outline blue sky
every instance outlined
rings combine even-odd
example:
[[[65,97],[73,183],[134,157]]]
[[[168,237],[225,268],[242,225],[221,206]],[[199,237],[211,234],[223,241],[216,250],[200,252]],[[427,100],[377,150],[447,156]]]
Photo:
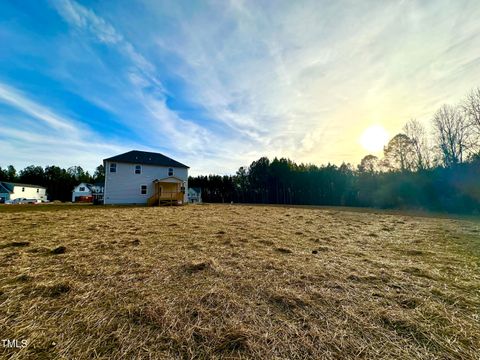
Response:
[[[263,155],[289,157],[298,162],[325,163],[358,162],[367,153],[358,142],[362,132],[371,125],[379,124],[394,136],[411,117],[428,124],[434,110],[444,103],[456,103],[472,88],[480,85],[480,1],[470,1],[239,1],[90,1],[54,0],[48,1],[1,1],[0,9],[0,167],[12,164],[19,168],[32,164],[69,166],[78,164],[91,171],[104,158],[133,149],[161,152],[191,166],[191,173],[231,173]]]

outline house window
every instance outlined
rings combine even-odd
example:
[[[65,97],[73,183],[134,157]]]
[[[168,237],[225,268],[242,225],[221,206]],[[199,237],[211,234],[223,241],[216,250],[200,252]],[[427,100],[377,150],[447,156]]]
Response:
[[[25,192],[25,187],[22,187],[22,192]]]
[[[85,191],[85,187],[80,187],[79,190],[80,192],[84,192]],[[38,191],[37,190],[37,192],[38,192]]]
[[[135,165],[135,174],[141,174],[142,170],[142,169],[141,165]]]
[[[37,187],[36,192],[39,193],[39,189]]]
[[[117,165],[116,163],[110,163],[110,173],[116,173]]]
[[[174,174],[173,168],[169,168],[168,171],[168,176],[173,176]]]
[[[141,185],[141,195],[146,195],[147,193],[147,185]]]

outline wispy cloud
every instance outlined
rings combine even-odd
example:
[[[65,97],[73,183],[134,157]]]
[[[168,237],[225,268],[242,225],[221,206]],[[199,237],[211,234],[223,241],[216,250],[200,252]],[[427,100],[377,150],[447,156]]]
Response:
[[[175,9],[178,22],[173,33],[156,37],[162,52],[173,52],[180,61],[171,67],[190,85],[190,98],[206,107],[213,117],[239,130],[251,130],[245,147],[258,147],[258,153],[287,155],[297,159],[318,162],[358,161],[365,151],[356,143],[361,131],[370,124],[381,123],[393,134],[412,116],[423,117],[432,113],[438,102],[428,103],[433,98],[456,101],[475,82],[462,70],[463,58],[478,58],[473,51],[479,44],[479,27],[472,14],[479,14],[479,7],[473,3],[454,5],[447,2],[430,7],[419,2],[368,2],[352,4],[304,1],[300,3],[283,2],[274,7],[251,3],[214,4],[219,20],[212,22],[207,21],[209,11],[201,13],[193,19],[188,16],[188,9]],[[150,1],[151,10],[165,11]],[[453,25],[450,19],[452,9],[457,18]],[[478,69],[471,69],[470,74],[478,73]],[[454,43],[456,52],[449,51]]]
[[[0,83],[0,102],[4,102],[45,123],[57,130],[61,130],[67,132],[67,133],[76,135],[76,129],[72,121],[58,116],[48,109],[27,99],[18,91],[5,84]]]
[[[92,169],[101,162],[102,156],[105,157],[112,153],[126,150],[123,146],[107,142],[85,126],[40,104],[26,97],[22,92],[7,85],[0,83],[0,101],[10,109],[15,111],[15,115],[11,113],[6,121],[7,116],[1,116],[2,130],[0,134],[0,143],[2,143],[2,160],[11,163],[20,162],[24,164],[57,164],[68,167],[80,163],[88,169]],[[0,165],[6,166],[6,162]]]
[[[145,81],[159,87],[163,90],[163,86],[156,76],[156,68],[138,52],[132,44],[128,41],[109,23],[89,9],[74,1],[68,0],[51,1],[51,3],[65,20],[77,30],[86,32],[94,37],[99,41],[108,45],[114,46],[120,52],[129,59],[134,67],[131,71],[137,71],[139,76],[144,77]],[[80,36],[84,35],[81,32]]]
[[[357,140],[368,125],[381,124],[393,135],[413,116],[428,124],[432,112],[444,102],[456,102],[471,88],[479,85],[480,7],[475,0],[425,2],[421,1],[303,1],[299,2],[209,1],[200,4],[171,1],[162,2],[147,0],[123,3],[80,3],[73,0],[50,1],[58,21],[68,25],[68,30],[44,42],[46,51],[41,61],[52,67],[42,73],[103,112],[97,113],[72,107],[69,99],[55,99],[70,111],[53,111],[46,95],[40,99],[15,89],[23,87],[16,81],[6,81],[0,87],[0,101],[58,133],[71,133],[71,140],[83,139],[86,134],[97,143],[118,144],[162,151],[188,163],[195,173],[230,172],[262,156],[287,156],[298,161],[319,163],[348,161],[356,163],[365,153]],[[17,139],[28,133],[27,120],[22,120],[15,126],[10,126],[9,137]]]
[[[209,134],[207,130],[192,122],[179,116],[176,112],[170,110],[166,104],[166,96],[167,92],[156,74],[158,72],[154,65],[135,49],[131,42],[127,41],[122,34],[109,23],[89,9],[73,1],[65,0],[52,3],[67,22],[77,30],[88,32],[101,42],[111,47],[120,53],[130,64],[123,75],[129,82],[129,87],[123,90],[129,93],[144,110],[144,117],[141,122],[147,129],[148,133],[156,132],[157,138],[163,135],[168,138],[171,145],[182,144],[176,149],[185,152],[200,151],[205,148]]]
[[[89,30],[102,42],[115,44],[123,41],[123,37],[117,33],[113,27],[102,19],[96,16],[94,12],[82,6],[75,1],[63,0],[50,2],[68,22],[76,26],[76,27]]]

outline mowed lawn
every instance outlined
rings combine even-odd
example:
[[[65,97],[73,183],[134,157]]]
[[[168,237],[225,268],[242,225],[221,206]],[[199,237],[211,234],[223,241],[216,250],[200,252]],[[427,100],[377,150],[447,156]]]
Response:
[[[480,221],[473,219],[453,219],[343,210],[231,205],[195,205],[165,208],[69,206],[0,206],[0,339],[28,340],[28,345],[20,349],[0,347],[0,358],[23,359],[212,359],[234,358],[277,359],[479,359],[480,349]]]

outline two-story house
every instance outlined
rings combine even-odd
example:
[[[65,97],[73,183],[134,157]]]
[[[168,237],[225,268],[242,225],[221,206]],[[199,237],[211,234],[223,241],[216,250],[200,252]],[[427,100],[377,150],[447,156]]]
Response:
[[[6,201],[20,199],[34,199],[38,201],[46,201],[47,199],[46,188],[42,186],[37,185],[16,183],[6,182],[0,182],[0,203],[4,203]]]
[[[189,167],[160,153],[149,152],[133,150],[126,153],[111,157],[103,161],[105,172],[104,199],[104,204],[146,204],[151,205],[174,204],[183,204],[188,202],[187,191],[188,171]]]

